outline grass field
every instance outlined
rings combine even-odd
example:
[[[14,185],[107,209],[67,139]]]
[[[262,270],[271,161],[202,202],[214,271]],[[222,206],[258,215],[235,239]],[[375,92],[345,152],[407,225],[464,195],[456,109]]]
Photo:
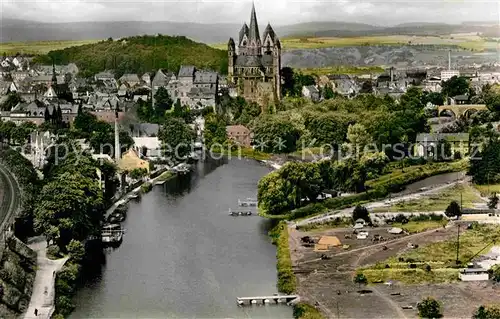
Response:
[[[484,185],[479,185],[475,184],[474,186],[483,196],[488,197],[493,193],[500,194],[500,184]]]
[[[440,192],[414,200],[408,201],[400,202],[390,207],[383,207],[375,209],[375,211],[382,212],[414,212],[437,211],[443,211],[447,208],[451,201],[457,201],[458,203],[462,203],[463,208],[473,208],[475,203],[484,203],[481,199],[474,191],[471,186],[460,184]]]
[[[402,229],[410,233],[411,234],[418,233],[433,229],[441,228],[449,222],[446,220],[436,221],[430,220],[428,221],[411,221],[406,224],[396,223],[392,224],[393,227],[397,227]]]
[[[401,45],[405,44],[420,45],[455,45],[468,50],[481,51],[485,49],[495,49],[499,46],[498,42],[487,41],[479,36],[470,34],[464,35],[457,34],[446,36],[419,36],[401,35],[379,36],[349,37],[337,37],[285,38],[281,39],[283,49],[314,49],[332,47],[361,46],[378,45]],[[227,49],[227,43],[213,44],[212,46],[219,49]]]
[[[83,40],[79,41],[47,41],[25,42],[18,42],[0,43],[0,54],[13,55],[18,53],[25,54],[45,54],[49,52],[49,51],[63,49],[69,47],[95,43],[101,40]]]
[[[433,243],[390,258],[386,260],[368,268],[363,268],[359,270],[364,273],[370,283],[381,282],[389,280],[393,280],[400,281],[407,284],[430,283],[437,283],[453,281],[458,279],[458,269],[452,267],[456,259],[457,243],[455,239],[446,241]],[[468,230],[460,235],[460,242],[459,259],[462,264],[469,262],[472,257],[481,252],[485,253],[491,248],[494,240],[500,240],[500,227],[489,225],[477,225],[474,229]],[[408,264],[415,264],[416,269],[410,269]],[[431,272],[426,270],[428,264],[431,268]]]

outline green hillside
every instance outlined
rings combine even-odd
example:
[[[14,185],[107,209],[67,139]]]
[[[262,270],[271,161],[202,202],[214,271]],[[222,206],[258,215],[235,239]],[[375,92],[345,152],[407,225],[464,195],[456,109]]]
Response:
[[[36,62],[50,64],[53,58],[56,64],[65,64],[73,62],[79,67],[82,76],[89,76],[102,71],[111,69],[116,71],[117,76],[126,73],[142,73],[163,68],[176,73],[181,65],[193,65],[199,68],[216,70],[224,74],[227,73],[227,51],[215,49],[204,44],[195,42],[183,36],[170,37],[170,36],[159,35],[157,36],[139,36],[126,38],[118,40],[109,40],[91,44],[71,47],[60,50],[51,51],[46,55],[36,57]]]

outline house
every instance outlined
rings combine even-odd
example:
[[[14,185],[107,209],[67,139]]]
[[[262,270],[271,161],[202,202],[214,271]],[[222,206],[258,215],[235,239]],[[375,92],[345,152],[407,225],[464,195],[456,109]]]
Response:
[[[161,142],[158,137],[133,137],[134,143],[134,150],[139,154],[144,157],[151,158],[158,158],[162,157]]]
[[[451,105],[464,105],[469,104],[469,102],[470,98],[468,94],[462,94],[464,95],[459,95],[455,96],[449,100],[451,100]]]
[[[105,81],[114,80],[114,74],[110,71],[103,71],[105,72],[96,73],[94,77],[95,81]]]
[[[139,124],[134,124],[130,125],[130,132],[132,137],[153,137],[158,136],[159,129],[159,125],[158,124],[146,123],[137,123]]]
[[[173,73],[167,71],[162,69],[159,69],[156,73],[152,81],[152,86],[155,91],[160,87],[167,87],[167,86],[171,79],[173,75]]]
[[[435,151],[441,152],[441,150],[436,150],[437,146],[440,141],[444,140],[448,142],[451,147],[451,151],[452,155],[459,153],[463,157],[467,156],[469,152],[469,133],[422,133],[417,135],[416,139],[416,143],[414,153],[416,156],[425,157],[433,157],[436,155]]]
[[[466,269],[462,269],[459,273],[459,279],[462,281],[488,281],[489,279],[489,275],[488,270],[487,270],[483,268],[464,268]]]
[[[310,85],[311,86],[303,86],[302,91],[302,96],[306,98],[310,99],[313,101],[319,101],[320,97],[320,94],[318,89],[314,86]]]
[[[124,153],[122,157],[119,161],[118,164],[119,170],[123,172],[125,171],[130,172],[134,170],[135,169],[147,169],[149,173],[149,162],[146,161],[141,159],[138,154],[134,149],[129,149],[128,151]]]
[[[456,76],[456,77],[460,77],[460,71],[458,70],[444,70],[442,71],[441,72],[440,77],[442,81],[447,81],[453,77]]]
[[[242,125],[233,125],[231,126],[227,126],[226,129],[227,134],[229,139],[233,140],[234,141],[238,144],[242,146],[249,147],[251,146],[251,134],[250,130],[246,127]]]
[[[121,78],[120,76],[119,82],[122,84],[126,83],[129,87],[133,87],[138,85],[141,84],[141,80],[138,76],[137,74],[124,74]]]

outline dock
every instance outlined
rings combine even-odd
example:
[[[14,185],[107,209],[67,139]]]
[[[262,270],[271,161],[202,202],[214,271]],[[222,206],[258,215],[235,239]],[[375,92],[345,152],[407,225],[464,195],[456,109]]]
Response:
[[[272,296],[267,296],[245,297],[237,297],[237,304],[241,306],[245,305],[262,304],[287,304],[300,297],[297,295],[274,295]]]
[[[258,205],[258,201],[255,199],[248,199],[244,200],[238,200],[238,205],[241,207],[256,207]]]

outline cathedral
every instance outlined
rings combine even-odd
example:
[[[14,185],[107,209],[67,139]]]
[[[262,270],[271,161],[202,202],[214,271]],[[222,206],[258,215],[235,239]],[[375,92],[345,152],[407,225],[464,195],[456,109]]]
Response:
[[[281,44],[270,24],[268,24],[261,38],[257,21],[255,6],[253,5],[251,13],[250,26],[245,23],[239,33],[238,43],[236,44],[233,38],[230,38],[228,44],[228,83],[235,85],[237,89],[238,95],[243,97],[247,100],[256,102],[263,106],[271,102],[281,100],[281,78],[280,74],[281,66]]]

